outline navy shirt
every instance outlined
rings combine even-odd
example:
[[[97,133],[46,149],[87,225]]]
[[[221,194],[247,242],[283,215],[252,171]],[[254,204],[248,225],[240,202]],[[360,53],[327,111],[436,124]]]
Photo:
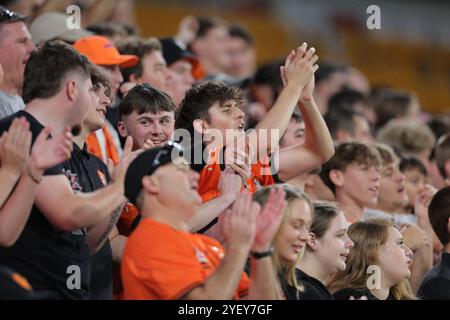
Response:
[[[0,262],[25,277],[30,283],[34,290],[51,292],[57,299],[89,299],[89,252],[85,242],[85,232],[79,230],[68,232],[59,230],[51,224],[37,207],[33,205],[30,216],[19,238],[11,248],[0,248]],[[44,127],[37,119],[25,111],[20,111],[0,121],[0,135],[7,130],[14,118],[25,117],[30,124],[30,129],[33,143]],[[63,175],[63,165],[58,165],[45,171],[43,175]],[[81,277],[78,276],[78,271],[81,271]],[[59,209],[64,211],[64,206]]]
[[[418,297],[425,300],[450,300],[450,253],[446,253],[444,252],[441,257],[441,261],[434,266],[426,275],[423,280],[419,288],[418,293]]]

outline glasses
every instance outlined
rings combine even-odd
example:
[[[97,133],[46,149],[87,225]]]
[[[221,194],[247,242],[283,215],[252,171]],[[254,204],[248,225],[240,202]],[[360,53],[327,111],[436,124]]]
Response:
[[[9,22],[7,21],[21,20],[22,18],[20,15],[14,12],[7,9],[4,9],[0,14],[0,23]]]

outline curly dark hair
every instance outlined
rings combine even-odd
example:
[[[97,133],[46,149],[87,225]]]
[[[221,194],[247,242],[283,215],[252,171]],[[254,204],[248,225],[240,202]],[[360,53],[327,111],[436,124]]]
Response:
[[[227,102],[234,101],[241,105],[243,98],[243,93],[239,88],[227,85],[218,81],[208,81],[197,84],[187,92],[184,99],[181,103],[175,118],[175,129],[186,129],[192,134],[194,133],[193,120],[200,119],[210,121],[208,110],[212,107],[214,103],[218,102],[221,107]]]

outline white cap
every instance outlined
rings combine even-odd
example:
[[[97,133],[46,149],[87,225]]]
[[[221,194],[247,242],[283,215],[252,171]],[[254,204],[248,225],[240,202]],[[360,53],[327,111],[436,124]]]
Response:
[[[44,42],[57,38],[66,41],[70,42],[74,42],[80,39],[94,34],[84,29],[69,29],[66,24],[67,20],[70,17],[60,12],[47,12],[40,15],[34,20],[30,26],[30,33],[32,37],[33,42],[37,45]]]

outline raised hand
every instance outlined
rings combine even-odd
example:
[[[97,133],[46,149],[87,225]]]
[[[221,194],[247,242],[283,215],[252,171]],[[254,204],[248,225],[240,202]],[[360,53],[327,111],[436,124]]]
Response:
[[[197,32],[199,28],[199,23],[195,17],[190,15],[185,17],[181,20],[177,34],[175,37],[176,40],[181,41],[184,45],[188,45],[195,39]]]
[[[414,252],[424,246],[430,246],[431,244],[427,234],[425,231],[416,225],[410,224],[405,224],[400,228],[400,232],[401,232],[404,238],[405,245],[407,246]]]
[[[428,211],[428,207],[433,197],[436,193],[437,189],[432,186],[428,184],[427,184],[419,191],[416,197],[414,204],[414,212],[416,216],[420,219],[425,219],[429,224]]]
[[[70,158],[73,144],[72,140],[72,136],[70,128],[67,128],[58,136],[48,139],[52,129],[47,127],[42,130],[36,139],[31,151],[30,166],[37,171],[43,171],[67,160]]]
[[[245,253],[249,251],[251,246],[254,241],[256,229],[256,224],[257,218],[260,213],[261,209],[258,203],[252,200],[251,194],[246,192],[240,194],[234,203],[231,209],[227,209],[224,213],[223,218],[223,234],[228,248],[245,250]]]
[[[286,205],[285,196],[285,192],[280,185],[279,187],[270,191],[268,198],[257,219],[256,226],[256,235],[252,247],[252,251],[259,252],[264,252],[269,250],[272,241],[275,234],[278,229],[281,222]]]
[[[31,142],[32,136],[29,130],[29,123],[24,117],[13,119],[8,131],[3,133],[3,134],[0,138],[0,160],[2,168],[7,170],[19,176],[24,172],[29,156]]]
[[[295,81],[299,88],[303,90],[300,99],[302,101],[308,101],[313,98],[314,82],[314,74],[319,67],[317,66],[318,57],[315,53],[315,48],[311,48],[307,51],[307,44],[304,43],[295,50],[292,50],[285,60],[285,65],[280,67],[280,75],[284,86],[286,87],[289,82]]]

